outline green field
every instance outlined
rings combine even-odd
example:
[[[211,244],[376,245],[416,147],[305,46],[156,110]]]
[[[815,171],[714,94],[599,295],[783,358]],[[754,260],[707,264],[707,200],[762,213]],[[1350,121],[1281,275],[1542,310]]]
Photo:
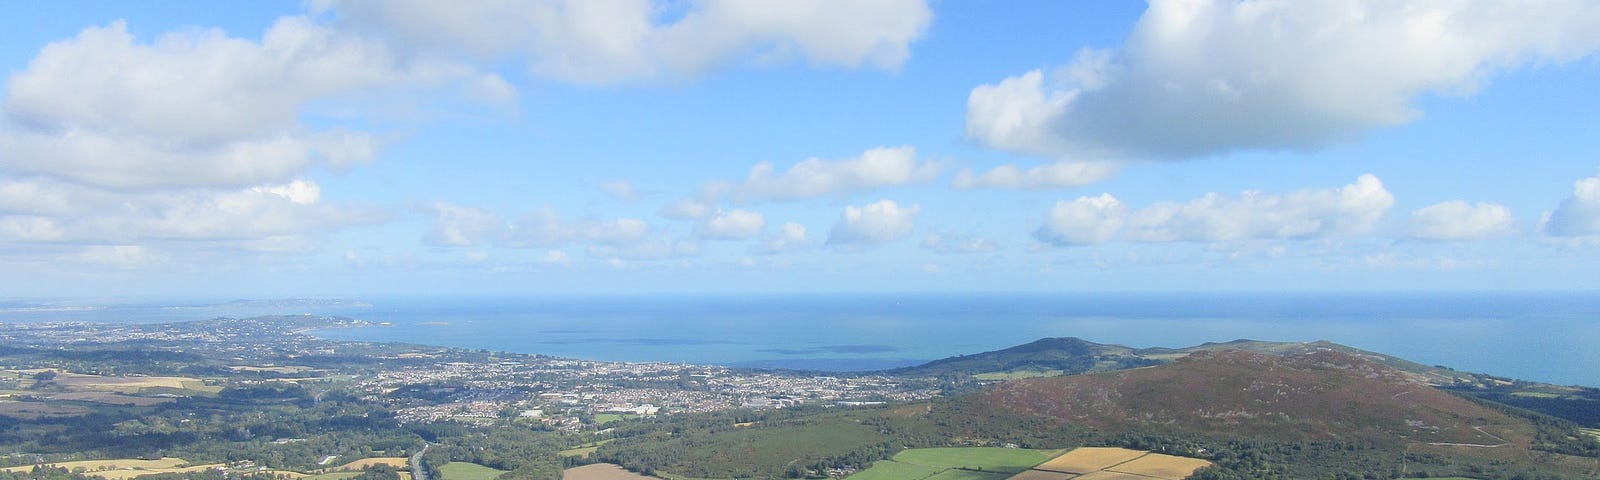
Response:
[[[1600,439],[1600,429],[1579,428],[1580,432]]]
[[[439,471],[443,480],[491,480],[506,472],[504,471],[468,462],[450,462],[439,467]]]
[[[619,414],[609,413],[594,414],[594,423],[598,425],[602,425],[613,422],[635,417],[632,415]]]
[[[962,448],[930,448],[906,450],[894,456],[892,460],[876,462],[869,468],[849,477],[853,480],[922,479],[937,480],[978,480],[1003,479],[1042,463],[1050,458],[1050,451],[1040,450],[988,447],[966,447]]]
[[[902,463],[891,460],[874,462],[871,467],[847,477],[852,480],[892,480],[923,479],[928,478],[945,470],[940,468],[906,463]]]

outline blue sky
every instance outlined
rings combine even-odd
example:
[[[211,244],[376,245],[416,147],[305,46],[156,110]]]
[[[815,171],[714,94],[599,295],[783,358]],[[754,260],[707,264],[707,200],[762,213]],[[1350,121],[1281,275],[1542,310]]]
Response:
[[[980,3],[907,0],[794,2],[508,1],[469,6],[423,1],[318,0],[310,2],[250,2],[219,13],[211,4],[180,2],[41,2],[11,6],[0,51],[6,73],[0,105],[0,289],[12,296],[507,294],[673,292],[1596,289],[1600,278],[1600,5],[1585,1],[1519,3],[1310,1],[1007,2],[1002,10]]]

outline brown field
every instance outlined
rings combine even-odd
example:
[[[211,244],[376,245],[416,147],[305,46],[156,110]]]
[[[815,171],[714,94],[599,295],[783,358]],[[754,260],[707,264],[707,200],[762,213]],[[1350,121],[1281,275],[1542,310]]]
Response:
[[[1098,471],[1075,477],[1073,480],[1151,480],[1151,477],[1147,477],[1133,474],[1115,472],[1111,471]]]
[[[1145,455],[1148,452],[1112,447],[1083,447],[1071,451],[1048,461],[1033,468],[1041,470],[1071,473],[1085,473],[1098,471]]]
[[[1127,473],[1161,478],[1171,480],[1180,480],[1193,474],[1196,470],[1211,465],[1210,461],[1152,453],[1128,462],[1117,465],[1108,470],[1115,472]]]
[[[656,478],[641,475],[628,471],[617,465],[601,463],[582,466],[568,469],[563,472],[563,480],[651,480]]]
[[[49,400],[83,401],[116,405],[151,406],[174,402],[175,398],[165,397],[136,397],[113,392],[71,392],[52,395]]]
[[[44,418],[69,417],[84,415],[90,411],[87,407],[76,405],[69,405],[35,402],[0,401],[0,416],[4,416],[29,420]]]
[[[61,462],[46,464],[71,470],[81,467],[88,471],[94,472],[106,470],[144,470],[173,469],[189,464],[185,459],[171,457],[164,457],[156,460],[128,459],[93,460]],[[0,469],[9,472],[25,472],[32,470],[32,465]]]
[[[111,377],[70,373],[59,373],[52,382],[65,387],[74,387],[89,390],[136,391],[141,388],[154,387],[162,387],[178,389],[184,388],[186,382],[200,382],[198,379],[182,377]]]
[[[385,464],[400,470],[405,470],[409,469],[408,459],[403,457],[376,457],[357,460],[335,467],[328,468],[329,471],[355,470],[360,470],[372,465],[381,464]]]
[[[1011,477],[1007,480],[1066,480],[1075,479],[1077,475],[1058,472],[1053,472],[1038,470],[1027,470]]]

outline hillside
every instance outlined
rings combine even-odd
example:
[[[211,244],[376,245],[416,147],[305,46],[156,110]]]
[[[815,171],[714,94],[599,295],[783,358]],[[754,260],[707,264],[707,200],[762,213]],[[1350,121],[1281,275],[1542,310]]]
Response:
[[[980,401],[1013,411],[1073,421],[1108,430],[1146,425],[1171,425],[1198,432],[1228,431],[1245,435],[1288,440],[1369,437],[1490,445],[1504,443],[1474,427],[1518,424],[1518,419],[1428,386],[1413,374],[1333,349],[1280,356],[1239,350],[1201,351],[1161,367],[1089,375],[1021,380],[1002,384],[977,396]]]

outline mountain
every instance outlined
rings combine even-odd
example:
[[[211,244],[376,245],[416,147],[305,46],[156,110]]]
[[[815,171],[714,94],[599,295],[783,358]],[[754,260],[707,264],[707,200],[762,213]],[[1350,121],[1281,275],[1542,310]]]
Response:
[[[1159,364],[1163,361],[1141,355],[1135,350],[1125,346],[1101,344],[1074,337],[1046,338],[1029,343],[996,351],[947,358],[912,367],[889,370],[888,373],[907,376],[977,376],[988,379],[999,379],[1067,375],[1134,368]]]

